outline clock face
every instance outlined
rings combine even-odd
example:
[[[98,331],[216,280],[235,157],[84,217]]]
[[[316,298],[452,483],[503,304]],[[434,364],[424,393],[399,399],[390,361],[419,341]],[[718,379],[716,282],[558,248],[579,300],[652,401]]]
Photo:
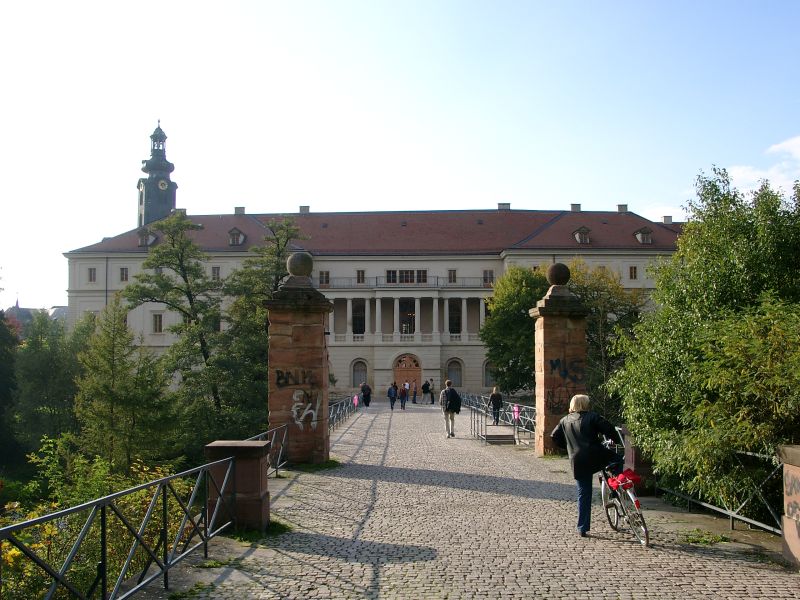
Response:
[[[158,186],[161,191],[166,190],[168,187],[168,182],[165,180],[161,180],[158,182]]]

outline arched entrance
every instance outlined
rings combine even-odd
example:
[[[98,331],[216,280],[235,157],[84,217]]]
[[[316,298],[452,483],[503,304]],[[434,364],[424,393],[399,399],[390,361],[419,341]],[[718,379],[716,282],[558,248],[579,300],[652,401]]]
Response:
[[[422,370],[418,359],[415,355],[409,354],[403,354],[396,359],[393,366],[393,379],[400,387],[406,379],[411,385],[414,380],[417,380],[418,390],[418,395],[421,395],[421,384]]]

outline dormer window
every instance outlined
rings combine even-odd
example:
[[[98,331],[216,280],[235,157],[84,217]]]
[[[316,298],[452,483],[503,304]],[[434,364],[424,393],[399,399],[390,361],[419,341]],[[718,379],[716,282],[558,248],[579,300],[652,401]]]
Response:
[[[228,232],[229,240],[229,246],[238,246],[243,244],[245,240],[245,235],[238,229],[234,228]]]
[[[148,230],[143,228],[139,230],[138,235],[138,247],[147,247],[154,244],[157,238],[153,233]]]
[[[582,227],[572,233],[575,239],[579,244],[590,244],[590,236],[589,238],[590,228]]]
[[[652,230],[646,227],[635,232],[635,236],[640,244],[652,244]]]

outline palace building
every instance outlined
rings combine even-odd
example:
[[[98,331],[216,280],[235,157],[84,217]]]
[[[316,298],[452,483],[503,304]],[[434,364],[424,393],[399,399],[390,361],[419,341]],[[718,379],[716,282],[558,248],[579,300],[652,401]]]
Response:
[[[473,391],[487,390],[492,384],[484,348],[479,336],[494,281],[511,265],[536,267],[581,257],[589,266],[603,266],[619,273],[625,287],[651,289],[654,285],[646,269],[654,260],[672,255],[681,226],[667,217],[656,223],[629,211],[625,204],[612,211],[584,211],[575,203],[567,210],[516,210],[501,202],[496,209],[315,213],[306,205],[293,214],[248,214],[242,206],[227,214],[188,215],[201,228],[190,235],[209,257],[207,267],[210,277],[223,279],[240,266],[252,247],[262,245],[270,219],[292,217],[306,239],[295,241],[294,248],[310,252],[314,258],[313,284],[335,305],[327,326],[331,374],[337,379],[333,389],[348,390],[367,380],[379,396],[391,381],[434,379],[437,390],[448,377],[459,387]],[[151,159],[143,161],[144,178],[138,181],[138,221],[136,229],[66,253],[69,271],[68,323],[73,324],[86,313],[97,313],[140,272],[149,247],[159,240],[144,227],[176,210],[176,184],[169,179],[174,166],[166,160],[165,136],[159,125],[151,137]],[[161,351],[175,341],[166,328],[179,318],[158,304],[147,304],[130,311],[127,325],[151,347]]]

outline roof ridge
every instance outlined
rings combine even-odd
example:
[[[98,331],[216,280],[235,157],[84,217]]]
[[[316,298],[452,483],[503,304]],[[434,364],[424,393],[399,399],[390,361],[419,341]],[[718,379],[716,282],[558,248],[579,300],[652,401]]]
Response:
[[[526,243],[534,238],[544,231],[549,228],[555,223],[564,217],[569,211],[561,211],[560,213],[545,223],[540,226],[532,232],[526,237],[510,245],[509,248],[514,248]]]

